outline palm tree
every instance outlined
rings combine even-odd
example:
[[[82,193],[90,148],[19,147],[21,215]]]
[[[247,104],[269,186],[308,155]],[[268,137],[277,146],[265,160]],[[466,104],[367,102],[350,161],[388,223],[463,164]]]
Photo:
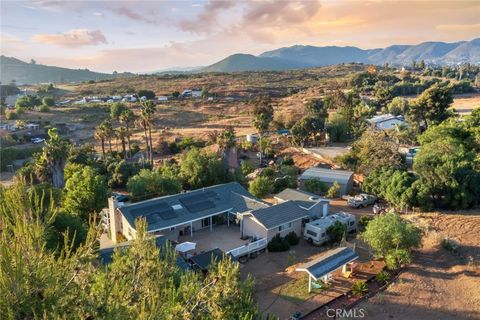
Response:
[[[70,146],[70,143],[65,139],[59,136],[56,127],[48,130],[49,139],[45,142],[45,146],[43,148],[43,157],[46,161],[52,177],[52,185],[56,188],[63,188],[65,184],[64,171]]]
[[[103,126],[103,129],[105,133],[105,138],[108,139],[109,145],[109,150],[111,154],[112,150],[112,139],[115,135],[115,134],[112,122],[110,118],[106,118],[102,123],[101,126]]]
[[[105,159],[105,140],[106,136],[104,128],[105,127],[101,125],[95,128],[94,138],[99,140],[101,141],[102,155],[103,159]]]
[[[152,140],[152,136],[151,131],[152,133],[153,116],[156,110],[156,107],[153,101],[147,100],[142,103],[141,115],[142,123],[143,128],[144,126],[145,139],[148,140],[147,143],[147,147],[149,155],[149,160],[152,166],[153,164],[153,153]],[[148,131],[148,139],[147,136],[147,129]]]
[[[122,148],[122,152],[124,160],[125,159],[127,159],[126,144],[126,138],[128,137],[128,133],[126,128],[124,127],[120,127],[116,129],[115,134],[116,132],[116,137],[120,140]]]
[[[131,137],[130,128],[130,124],[134,122],[135,120],[135,115],[132,110],[128,109],[123,111],[120,115],[119,120],[121,124],[125,124],[127,141],[128,145],[129,155],[131,157],[131,146],[130,135]]]

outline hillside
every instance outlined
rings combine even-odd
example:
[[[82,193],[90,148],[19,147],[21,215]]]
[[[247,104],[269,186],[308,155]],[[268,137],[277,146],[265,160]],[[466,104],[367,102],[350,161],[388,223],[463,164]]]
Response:
[[[395,45],[380,49],[373,49],[365,50],[355,47],[345,47],[329,46],[323,47],[296,45],[265,52],[257,56],[241,54],[232,55],[214,64],[204,68],[200,71],[228,72],[255,70],[285,70],[356,62],[380,65],[387,63],[398,65],[408,65],[414,60],[418,61],[423,60],[427,63],[438,64],[454,64],[467,62],[476,64],[480,62],[480,39],[452,43],[436,42],[426,42],[415,45]]]
[[[30,84],[52,82],[52,83],[65,82],[78,82],[92,80],[98,80],[118,77],[121,76],[129,76],[132,74],[118,74],[116,75],[89,71],[88,69],[71,69],[52,66],[48,66],[39,64],[27,63],[15,58],[3,56],[0,56],[0,81],[3,83],[8,83],[14,80],[19,84]]]

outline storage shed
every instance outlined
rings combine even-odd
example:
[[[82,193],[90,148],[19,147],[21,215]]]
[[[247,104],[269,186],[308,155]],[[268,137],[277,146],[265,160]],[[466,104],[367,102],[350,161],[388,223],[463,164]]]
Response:
[[[353,172],[344,170],[338,170],[316,167],[311,167],[304,172],[300,177],[300,185],[301,189],[305,189],[304,188],[305,181],[312,179],[316,179],[321,181],[325,183],[330,187],[336,180],[340,185],[340,190],[339,195],[342,196],[351,192],[353,188]]]

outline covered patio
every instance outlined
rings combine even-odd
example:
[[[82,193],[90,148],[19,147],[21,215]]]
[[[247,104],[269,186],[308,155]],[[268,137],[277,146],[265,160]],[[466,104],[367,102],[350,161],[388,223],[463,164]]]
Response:
[[[326,283],[332,278],[331,274],[336,270],[342,268],[342,273],[348,277],[347,269],[347,265],[360,257],[351,248],[345,247],[340,247],[335,249],[331,250],[310,262],[296,268],[296,271],[305,272],[309,274],[308,285],[308,292],[312,292],[312,280],[315,281],[321,280]]]
[[[207,228],[196,231],[191,235],[187,234],[179,237],[177,241],[182,242],[188,241],[197,243],[195,251],[197,254],[217,248],[218,248],[225,252],[244,245],[251,242],[248,240],[241,240],[239,226],[232,224],[228,225],[224,224],[223,225],[215,226],[211,229]]]

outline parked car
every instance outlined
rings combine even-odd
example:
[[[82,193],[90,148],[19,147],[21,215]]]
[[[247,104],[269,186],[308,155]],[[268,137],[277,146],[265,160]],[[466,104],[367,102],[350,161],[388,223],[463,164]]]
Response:
[[[37,144],[41,143],[45,141],[45,139],[41,138],[32,138],[31,141],[33,144]]]
[[[366,206],[375,204],[378,200],[376,196],[363,193],[355,196],[348,199],[348,205],[353,208],[362,208]]]

